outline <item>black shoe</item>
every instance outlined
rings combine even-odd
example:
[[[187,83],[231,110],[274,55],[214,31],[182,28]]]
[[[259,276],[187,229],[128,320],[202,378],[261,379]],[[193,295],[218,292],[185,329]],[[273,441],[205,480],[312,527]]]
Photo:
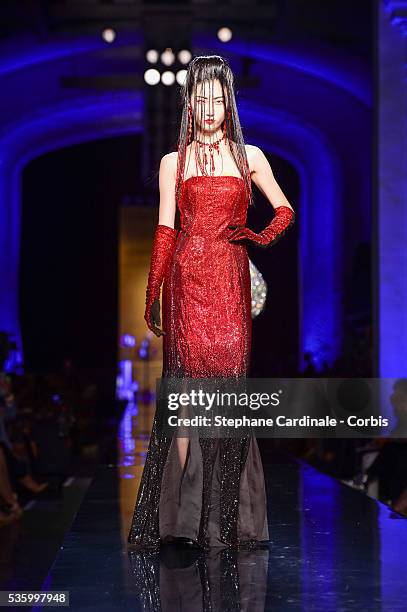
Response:
[[[200,549],[202,548],[198,543],[197,541],[189,538],[183,537],[179,537],[175,538],[174,543],[179,546],[184,547],[191,549]]]

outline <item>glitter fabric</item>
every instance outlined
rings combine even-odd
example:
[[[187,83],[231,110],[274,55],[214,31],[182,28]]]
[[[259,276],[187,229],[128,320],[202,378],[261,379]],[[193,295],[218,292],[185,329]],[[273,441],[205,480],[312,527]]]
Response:
[[[228,237],[232,242],[244,239],[250,240],[263,247],[268,247],[273,245],[280,240],[287,230],[295,221],[295,213],[291,208],[284,205],[281,205],[275,209],[275,216],[268,226],[258,234],[254,233],[250,228],[244,227],[240,227],[230,232]]]
[[[207,551],[181,550],[167,546],[162,548],[159,554],[146,551],[128,550],[129,582],[131,592],[136,594],[139,606],[135,609],[145,612],[173,612],[183,610],[187,612],[258,612],[266,610],[267,581],[270,550],[253,550],[211,549]]]
[[[242,225],[246,223],[248,202],[243,179],[236,176],[206,176],[198,175],[185,180],[179,206],[181,227],[163,285],[162,303],[163,339],[163,376],[180,378],[245,377],[249,367],[252,335],[250,270],[246,244],[228,241],[229,224]],[[128,540],[129,544],[140,549],[158,549],[160,542],[182,537],[194,540],[201,547],[253,547],[269,538],[267,519],[264,474],[256,438],[251,435],[244,438],[189,438],[185,465],[180,462],[178,450],[178,437],[158,437],[159,407],[157,407]]]
[[[190,376],[236,376],[246,373],[249,365],[251,338],[251,284],[247,248],[242,244],[232,244],[227,240],[228,226],[233,218],[237,224],[246,223],[247,205],[242,178],[231,176],[196,176],[185,180],[183,196],[180,202],[180,218],[181,228],[171,265],[163,287],[163,328],[167,333],[163,343],[164,357],[164,374]]]
[[[160,298],[160,289],[164,279],[176,242],[177,231],[169,226],[158,224],[155,231],[152,248],[152,253],[146,293],[146,307],[144,317],[149,328],[154,331],[154,325],[152,319],[151,307],[154,301]]]

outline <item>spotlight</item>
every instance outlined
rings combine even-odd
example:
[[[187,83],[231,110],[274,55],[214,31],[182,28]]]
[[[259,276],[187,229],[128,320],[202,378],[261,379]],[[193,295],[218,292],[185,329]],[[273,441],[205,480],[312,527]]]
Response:
[[[186,69],[180,69],[176,74],[176,80],[179,85],[184,85],[185,79],[186,79],[187,71]]]
[[[223,42],[228,42],[231,40],[232,36],[232,32],[230,28],[226,27],[223,27],[218,30],[217,35],[220,41]]]
[[[191,59],[192,55],[190,51],[186,49],[182,49],[184,50],[179,51],[178,56],[179,61],[183,64],[188,64]]]
[[[175,81],[175,76],[173,72],[171,71],[164,71],[161,76],[162,83],[165,85],[172,85]]]
[[[115,39],[116,37],[116,33],[114,29],[110,28],[104,28],[102,32],[102,37],[104,41],[108,43],[112,43]]]
[[[166,48],[164,52],[161,55],[161,59],[162,63],[166,66],[169,66],[174,63],[175,59],[175,56],[171,48]]]
[[[153,49],[149,49],[146,53],[146,58],[149,63],[157,63],[159,56],[159,54],[157,50]]]
[[[156,85],[160,80],[160,75],[159,71],[153,68],[146,70],[144,74],[144,79],[147,84],[152,85]]]

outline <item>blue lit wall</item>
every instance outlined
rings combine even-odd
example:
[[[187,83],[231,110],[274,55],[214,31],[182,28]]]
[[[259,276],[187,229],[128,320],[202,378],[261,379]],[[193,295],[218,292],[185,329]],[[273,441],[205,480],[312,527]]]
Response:
[[[380,376],[388,378],[406,377],[407,373],[407,172],[407,92],[406,65],[407,43],[407,2],[396,2],[389,0],[384,4],[378,4],[378,29],[379,33],[378,56],[379,60],[378,93],[378,148],[377,152],[378,182],[377,238],[375,246],[377,257],[378,289],[377,305],[378,313],[378,355]]]
[[[142,99],[139,94],[107,94],[75,100],[75,104],[60,104],[32,117],[26,116],[23,121],[13,126],[0,142],[2,161],[0,169],[0,197],[2,222],[0,226],[0,279],[1,286],[0,329],[13,333],[22,354],[22,343],[18,311],[18,301],[19,289],[18,284],[20,240],[21,189],[21,176],[24,166],[32,159],[46,152],[74,144],[104,137],[141,131],[142,117]]]

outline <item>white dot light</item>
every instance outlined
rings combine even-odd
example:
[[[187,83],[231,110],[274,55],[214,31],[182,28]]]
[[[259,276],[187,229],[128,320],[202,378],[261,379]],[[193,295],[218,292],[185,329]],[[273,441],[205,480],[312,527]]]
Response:
[[[173,72],[171,71],[164,71],[161,76],[162,83],[165,85],[172,85],[175,81],[175,76]]]
[[[187,70],[185,69],[180,69],[176,74],[176,80],[179,85],[183,85],[184,84],[187,73]]]
[[[169,66],[173,64],[175,60],[175,56],[171,48],[166,48],[164,52],[161,55],[161,59],[162,63],[166,66]]]
[[[145,82],[149,85],[156,85],[160,80],[160,75],[159,71],[153,68],[146,70],[144,74],[144,78]]]
[[[232,30],[227,27],[223,27],[219,29],[217,33],[218,37],[221,42],[229,42],[232,38]]]
[[[191,59],[192,55],[190,51],[186,49],[182,49],[184,50],[179,51],[178,56],[179,61],[183,64],[188,64]]]
[[[110,28],[104,28],[102,32],[102,37],[104,41],[108,43],[112,43],[115,39],[116,37],[116,33],[114,29]]]
[[[157,63],[159,56],[159,54],[157,50],[153,49],[149,49],[146,53],[146,58],[149,63]]]

